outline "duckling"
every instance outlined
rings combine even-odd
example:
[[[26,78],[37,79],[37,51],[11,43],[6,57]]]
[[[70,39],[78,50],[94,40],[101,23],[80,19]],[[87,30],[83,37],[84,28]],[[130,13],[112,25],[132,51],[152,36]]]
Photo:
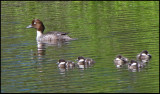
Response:
[[[85,68],[86,62],[85,63],[85,58],[81,56],[79,56],[77,60],[79,62],[77,63],[79,68]]]
[[[80,65],[84,65],[84,67],[88,67],[92,66],[95,62],[93,59],[89,58],[84,58],[83,56],[79,56],[77,60],[79,62],[76,64]]]
[[[141,61],[142,62],[149,62],[149,60],[150,60],[152,56],[149,54],[147,50],[143,50],[140,54],[137,55],[137,60]]]
[[[114,62],[117,67],[117,68],[121,67],[127,63],[128,63],[128,58],[124,57],[121,55],[117,55],[115,59],[114,58]]]
[[[133,60],[132,59],[128,65],[128,69],[134,70],[138,69],[139,66],[137,61]]]
[[[66,68],[74,68],[75,67],[75,63],[71,61],[67,61],[66,66]]]
[[[61,68],[66,68],[66,60],[62,59],[58,59],[60,60],[56,63],[58,63],[58,67]]]

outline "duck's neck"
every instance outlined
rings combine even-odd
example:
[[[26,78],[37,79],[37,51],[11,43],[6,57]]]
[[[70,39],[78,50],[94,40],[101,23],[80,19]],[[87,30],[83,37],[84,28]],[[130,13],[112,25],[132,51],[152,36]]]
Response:
[[[38,31],[37,29],[37,38],[35,39],[39,40],[39,38],[43,35],[42,31]]]

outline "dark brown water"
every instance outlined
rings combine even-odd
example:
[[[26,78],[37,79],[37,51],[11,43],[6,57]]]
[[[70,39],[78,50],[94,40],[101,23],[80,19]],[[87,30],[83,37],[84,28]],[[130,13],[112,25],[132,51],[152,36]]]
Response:
[[[7,2],[2,0],[1,7],[1,93],[8,93],[12,92],[17,93],[52,93],[61,93],[78,93],[91,92],[95,93],[99,92],[116,93],[126,92],[127,93],[133,92],[134,93],[140,92],[141,93],[155,93],[159,92],[159,6],[158,1],[142,1],[138,2],[134,1],[125,2],[119,1],[104,1],[98,2],[94,1],[60,1],[30,1],[32,2],[25,1],[21,2],[11,1]],[[36,33],[36,29],[25,29],[31,22],[35,18],[42,20],[46,28],[45,32],[54,30],[57,31],[69,32],[71,37],[79,39],[71,42],[54,44],[50,45],[46,44],[44,51],[37,51]],[[125,68],[117,69],[112,61],[118,53],[130,59],[136,59],[136,55],[143,50],[148,50],[152,57],[152,58],[147,67],[138,72],[132,72]],[[61,58],[74,61],[79,56],[81,56],[93,58],[96,62],[93,67],[82,70],[77,68],[63,71],[57,68],[57,61]]]

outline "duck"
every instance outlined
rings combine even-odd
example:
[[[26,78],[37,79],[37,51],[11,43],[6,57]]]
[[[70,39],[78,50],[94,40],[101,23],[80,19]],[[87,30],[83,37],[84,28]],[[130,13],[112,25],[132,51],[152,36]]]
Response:
[[[147,50],[143,50],[141,53],[136,56],[138,58],[136,59],[142,62],[149,62],[152,56],[149,54]]]
[[[94,60],[90,58],[86,58],[85,61],[88,66],[90,66],[94,64],[96,62]]]
[[[92,66],[95,62],[93,59],[89,58],[84,58],[83,56],[79,56],[77,59],[78,63],[77,63],[81,69],[83,66],[83,68],[86,67]]]
[[[79,68],[85,68],[86,62],[85,63],[85,58],[81,56],[79,56],[77,60],[79,62],[77,63]]]
[[[60,60],[57,62],[59,68],[66,68],[66,60],[62,59],[58,59]]]
[[[137,70],[138,69],[140,65],[139,64],[136,60],[131,60],[129,64],[128,65],[128,69],[135,70]]]
[[[32,23],[25,28],[33,28],[37,29],[37,35],[36,40],[41,42],[46,41],[67,41],[74,40],[76,39],[69,37],[67,34],[69,33],[55,31],[51,31],[44,34],[43,31],[44,33],[45,27],[43,23],[43,22],[38,19],[36,19],[32,20]]]
[[[71,61],[67,61],[66,63],[66,67],[69,68],[74,68],[75,67],[75,63]]]
[[[114,60],[114,62],[117,68],[121,67],[130,61],[127,60],[129,59],[125,57],[124,57],[121,55],[117,55]]]
[[[128,65],[128,68],[131,69],[137,69],[144,68],[146,65],[146,63],[138,61],[132,59]]]

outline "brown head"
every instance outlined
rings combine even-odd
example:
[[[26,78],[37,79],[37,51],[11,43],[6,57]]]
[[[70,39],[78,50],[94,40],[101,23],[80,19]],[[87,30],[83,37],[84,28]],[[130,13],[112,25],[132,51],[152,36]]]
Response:
[[[43,21],[41,21],[38,19],[34,19],[33,21],[32,19],[32,24],[26,27],[27,28],[33,28],[37,29],[37,30],[42,32],[42,34],[45,28],[42,22]]]

